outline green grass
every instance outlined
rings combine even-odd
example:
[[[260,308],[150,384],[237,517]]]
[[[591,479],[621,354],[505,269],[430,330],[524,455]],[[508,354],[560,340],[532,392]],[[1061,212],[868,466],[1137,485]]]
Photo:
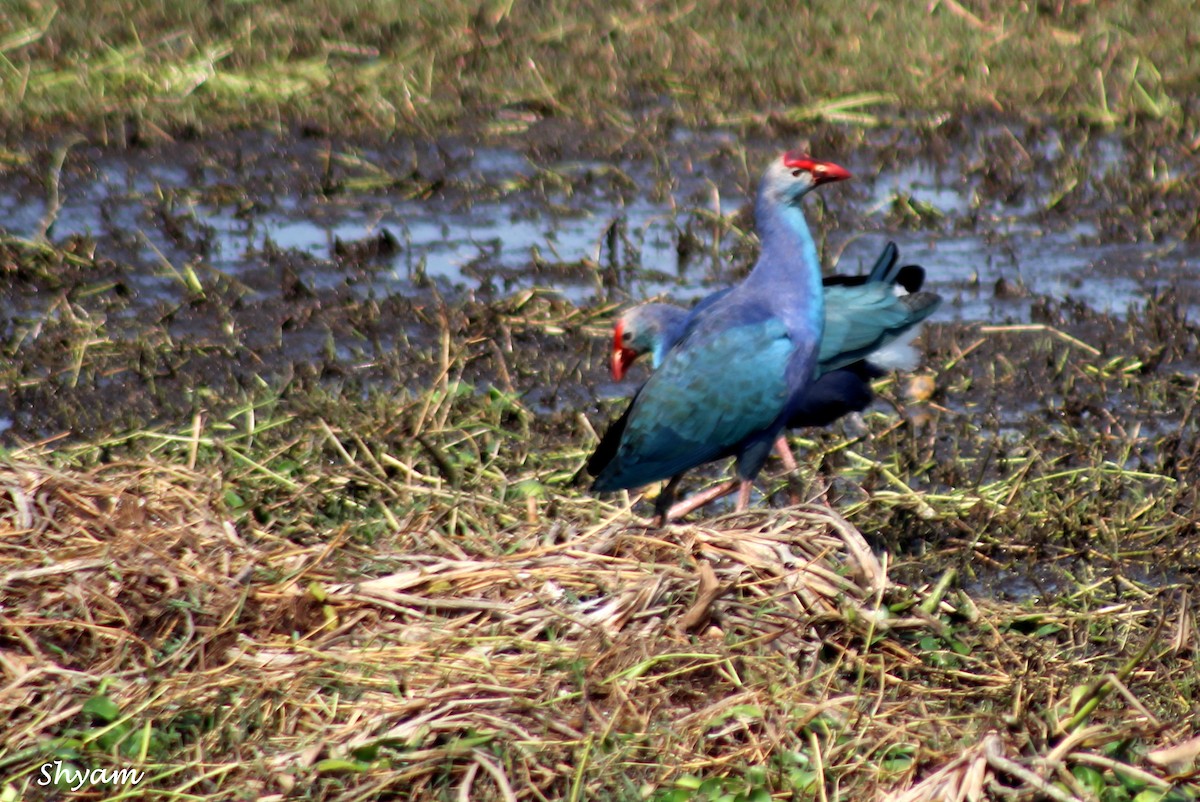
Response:
[[[357,130],[435,133],[464,125],[497,132],[519,130],[544,117],[564,117],[592,124],[627,126],[647,114],[694,125],[752,122],[797,126],[819,118],[870,123],[876,115],[956,113],[981,109],[1116,124],[1143,116],[1180,121],[1200,74],[1200,9],[1192,2],[903,3],[862,6],[830,2],[800,9],[708,0],[651,3],[487,2],[250,2],[207,4],[132,1],[57,7],[38,2],[10,3],[0,24],[0,112],[7,129],[59,124],[120,137],[191,125],[207,130],[302,122],[338,132]]]
[[[229,800],[248,787],[314,800],[458,799],[467,788],[483,798],[704,800],[855,799],[934,785],[991,792],[991,782],[1037,799],[1195,802],[1200,785],[1165,771],[1153,753],[1186,737],[1195,694],[1193,609],[1181,582],[1087,581],[1052,604],[973,597],[950,569],[936,582],[884,583],[857,530],[824,508],[762,509],[663,531],[642,529],[622,503],[594,499],[568,483],[584,453],[577,442],[501,393],[469,392],[456,380],[464,344],[454,335],[443,379],[420,392],[349,401],[336,393],[251,390],[221,413],[101,440],[12,453],[0,468],[7,501],[0,506],[0,579],[6,587],[6,669],[54,666],[19,678],[31,695],[0,737],[0,792],[33,791],[42,765],[57,758],[77,767],[142,768],[149,778],[126,798]],[[910,463],[886,433],[889,421],[872,416],[879,443],[857,445],[884,478],[846,474],[872,491],[871,511],[856,520],[891,515],[888,531],[900,538],[905,517],[927,506],[929,526],[976,534],[975,544],[946,537],[936,563],[1075,548],[1102,561],[1108,542],[1083,547],[1067,532],[1040,544],[1019,517],[996,516],[973,489],[933,492],[923,487],[937,471]],[[1121,476],[1124,491],[1157,488],[1156,477],[1104,467],[1102,445],[1077,472],[1021,468],[1008,478],[1007,502],[1031,517],[1063,504],[1086,516],[1112,513],[1103,475]],[[1171,515],[1158,509],[1150,516],[1112,514],[1108,536],[1128,542],[1152,535]],[[551,306],[504,312],[506,322],[560,324]],[[825,437],[812,459],[833,459],[847,444]],[[979,427],[963,428],[964,450],[987,443]],[[542,494],[510,493],[528,481],[545,486]],[[418,427],[424,442],[396,436]]]

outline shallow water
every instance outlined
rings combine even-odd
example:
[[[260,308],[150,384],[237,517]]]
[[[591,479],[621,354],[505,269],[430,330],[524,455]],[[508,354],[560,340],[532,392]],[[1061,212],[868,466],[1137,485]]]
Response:
[[[62,186],[62,206],[49,233],[52,240],[93,237],[99,251],[135,268],[125,276],[136,307],[179,302],[184,287],[177,272],[182,266],[219,273],[244,285],[250,300],[281,291],[263,255],[271,251],[287,251],[305,260],[299,278],[313,291],[348,287],[357,297],[383,297],[432,282],[444,293],[493,297],[536,286],[551,287],[576,303],[664,296],[687,302],[731,281],[730,263],[743,270],[750,263],[738,234],[727,231],[714,243],[713,213],[731,216],[747,201],[733,173],[718,174],[694,161],[667,181],[645,162],[617,163],[622,181],[610,180],[603,162],[573,161],[537,165],[516,149],[493,146],[464,151],[453,168],[454,181],[424,198],[397,198],[388,190],[322,195],[300,188],[287,192],[287,182],[260,165],[241,172],[261,188],[243,196],[228,170],[213,169],[195,149],[180,165],[101,152]],[[857,171],[852,192],[827,191],[829,210],[841,221],[826,243],[827,269],[855,273],[868,267],[888,239],[898,242],[903,260],[927,266],[930,286],[947,299],[938,319],[1018,323],[1031,321],[1032,298],[1075,299],[1098,311],[1120,316],[1147,295],[1169,287],[1185,299],[1187,312],[1196,318],[1198,246],[1171,240],[1142,243],[1101,241],[1098,222],[1087,215],[1047,215],[1052,189],[1036,174],[1014,192],[988,192],[977,172],[966,176],[961,162],[913,158],[898,166]],[[9,235],[35,239],[48,204],[40,192],[0,185],[0,216]],[[392,253],[373,256],[369,273],[351,276],[338,256],[339,247],[377,238],[386,231],[398,245]],[[1101,138],[1092,143],[1092,170],[1103,173],[1123,158],[1120,142]],[[728,147],[728,133],[700,131],[681,141],[691,148]],[[1051,132],[1037,146],[1045,159],[1063,156],[1062,139]]]

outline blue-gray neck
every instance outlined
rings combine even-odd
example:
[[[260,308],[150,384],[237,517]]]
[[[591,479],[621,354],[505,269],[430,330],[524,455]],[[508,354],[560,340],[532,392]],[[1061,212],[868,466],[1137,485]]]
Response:
[[[654,319],[652,328],[653,338],[651,344],[651,353],[652,365],[654,369],[660,367],[668,351],[676,345],[683,336],[692,312],[683,308],[669,304],[652,305]]]
[[[759,193],[756,205],[756,222],[762,245],[761,255],[747,282],[754,282],[770,295],[773,305],[785,309],[789,327],[802,327],[818,338],[822,333],[824,321],[824,299],[819,258],[815,244],[799,204],[799,197],[782,200],[771,194],[765,186]]]
[[[678,341],[679,337],[672,331],[657,339],[652,354],[652,367],[657,370],[661,365],[668,350]]]

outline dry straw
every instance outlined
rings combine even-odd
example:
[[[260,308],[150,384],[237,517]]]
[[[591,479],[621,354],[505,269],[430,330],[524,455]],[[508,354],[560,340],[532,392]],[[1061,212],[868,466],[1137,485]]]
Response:
[[[166,463],[119,463],[66,471],[26,453],[0,467],[0,707],[11,712],[0,738],[0,773],[10,788],[33,793],[38,768],[66,743],[91,766],[141,765],[149,772],[145,786],[126,793],[224,800],[235,789],[254,789],[260,799],[321,798],[587,799],[616,793],[643,797],[692,775],[736,778],[752,767],[771,767],[765,784],[824,800],[893,790],[890,801],[983,799],[997,786],[1062,799],[1086,799],[1086,794],[1054,785],[1055,773],[1088,746],[1114,739],[1105,727],[1041,764],[1028,758],[1031,747],[981,727],[963,712],[1023,695],[1045,701],[1057,694],[1019,668],[1029,657],[991,637],[992,650],[942,665],[916,651],[917,638],[947,635],[947,618],[980,608],[889,584],[885,569],[858,531],[829,508],[811,505],[712,519],[701,525],[649,530],[620,507],[593,524],[519,525],[511,553],[486,553],[480,543],[465,541],[451,558],[441,546],[366,554],[333,532],[327,541],[301,545],[257,528],[240,531],[220,513],[220,480]],[[89,721],[84,704],[99,695],[112,700],[121,715],[103,726]],[[1132,710],[1122,719],[1122,734],[1161,732],[1152,714]],[[102,740],[119,727],[135,750]],[[422,532],[404,532],[398,543],[423,543]],[[1160,786],[1162,773],[1151,767],[1141,772]]]

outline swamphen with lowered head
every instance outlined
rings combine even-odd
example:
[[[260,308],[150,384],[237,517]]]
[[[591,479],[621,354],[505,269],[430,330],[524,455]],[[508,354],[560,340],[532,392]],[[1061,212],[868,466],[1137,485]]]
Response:
[[[874,397],[869,383],[891,369],[913,369],[918,356],[909,343],[919,330],[919,324],[937,309],[941,299],[935,293],[921,292],[926,270],[918,265],[897,266],[898,252],[894,243],[888,242],[872,269],[863,275],[825,277],[825,331],[818,354],[817,376],[788,421],[787,428],[827,426],[846,414],[864,410]],[[687,329],[691,316],[730,290],[722,290],[707,297],[691,310],[665,303],[644,304],[626,311],[615,323],[611,370],[619,381],[630,364],[643,354],[649,353],[656,368]],[[616,452],[629,409],[609,427],[587,466],[589,473],[599,473]],[[733,491],[737,483],[730,480],[682,502],[666,514],[671,519]],[[796,463],[782,434],[775,446],[787,469],[795,471]]]
[[[775,159],[764,173],[756,199],[755,220],[763,248],[756,264],[744,281],[693,314],[680,339],[633,401],[614,456],[597,475],[592,489],[601,492],[632,488],[663,479],[671,479],[655,504],[661,521],[665,519],[678,478],[688,469],[725,456],[736,456],[740,486],[738,510],[748,504],[750,488],[777,437],[803,401],[803,394],[815,377],[825,314],[818,253],[800,207],[803,196],[818,185],[850,178],[849,172],[837,165],[792,150]]]
[[[896,305],[887,295],[913,295],[921,291],[925,278],[925,268],[912,264],[897,267],[899,252],[894,242],[888,242],[870,271],[860,275],[836,275],[824,277],[825,329],[819,351],[818,375],[825,375],[859,355],[863,348],[869,348],[864,358],[880,370],[915,368],[916,355],[908,344],[907,334],[916,335],[915,327],[937,308],[941,298],[931,293],[905,303],[899,321],[894,313],[888,315],[888,327],[881,328],[874,317],[881,302],[892,312]],[[668,352],[682,337],[694,315],[729,292],[731,287],[709,294],[691,309],[660,302],[640,304],[625,311],[614,323],[611,369],[614,380],[621,381],[631,364],[643,355],[650,354],[653,368],[658,369]],[[851,342],[854,350],[846,354],[838,349]]]

